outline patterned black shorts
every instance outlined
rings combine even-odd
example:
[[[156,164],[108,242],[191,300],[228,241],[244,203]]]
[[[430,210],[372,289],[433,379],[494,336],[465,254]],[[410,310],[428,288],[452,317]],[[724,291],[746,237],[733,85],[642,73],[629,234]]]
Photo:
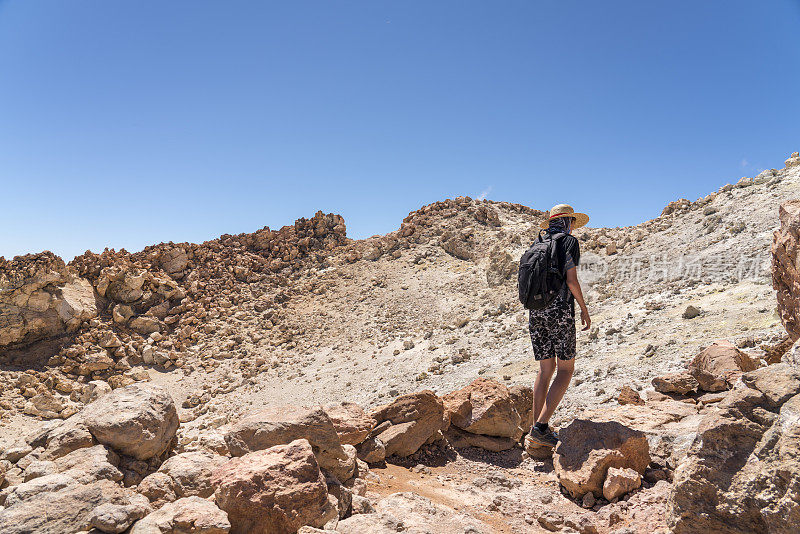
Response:
[[[535,361],[544,360],[556,357],[562,360],[572,360],[576,354],[576,339],[575,320],[570,304],[558,301],[544,310],[530,310],[529,329]]]

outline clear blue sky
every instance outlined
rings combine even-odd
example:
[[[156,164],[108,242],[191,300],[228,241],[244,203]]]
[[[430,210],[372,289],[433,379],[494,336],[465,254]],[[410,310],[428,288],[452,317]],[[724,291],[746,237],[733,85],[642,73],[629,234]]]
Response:
[[[800,149],[800,1],[610,1],[216,1],[0,0],[0,178],[2,185],[0,256],[50,249],[66,258],[105,246],[135,250],[159,241],[204,241],[225,233],[251,232],[266,225],[276,228],[320,210],[344,215],[351,238],[393,231],[409,211],[436,200],[462,195],[517,202],[543,209],[563,201],[591,214],[593,226],[631,225],[656,216],[668,201],[681,197],[694,199],[740,177],[782,165],[789,152]]]

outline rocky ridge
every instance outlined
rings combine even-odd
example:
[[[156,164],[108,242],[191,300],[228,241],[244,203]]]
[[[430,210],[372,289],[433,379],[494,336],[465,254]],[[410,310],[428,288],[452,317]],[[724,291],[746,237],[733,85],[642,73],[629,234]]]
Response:
[[[514,295],[515,259],[534,236],[542,213],[519,205],[461,198],[428,205],[406,218],[398,231],[360,241],[347,240],[341,217],[321,214],[280,230],[223,237],[203,244],[160,244],[140,252],[87,253],[66,264],[50,253],[0,260],[3,420],[11,431],[5,434],[1,523],[52,532],[95,529],[105,532],[275,532],[441,530],[445,521],[458,532],[691,530],[695,517],[706,517],[707,527],[720,532],[783,531],[797,514],[794,412],[798,390],[796,333],[798,219],[792,203],[782,204],[780,228],[772,238],[776,206],[797,193],[800,160],[793,154],[782,171],[769,170],[693,202],[676,200],[661,216],[636,227],[577,231],[586,258],[582,273],[598,328],[581,336],[579,372],[558,417],[565,446],[551,458],[546,450],[521,450],[520,438],[530,425],[530,379],[535,368],[525,348],[524,318]],[[681,271],[650,276],[673,240],[689,237]],[[52,498],[74,514],[32,526]],[[767,286],[770,242],[778,309]],[[749,205],[753,213],[743,222],[738,214]],[[264,490],[275,485],[287,490],[279,495]],[[648,273],[646,281],[632,275],[637,268]]]

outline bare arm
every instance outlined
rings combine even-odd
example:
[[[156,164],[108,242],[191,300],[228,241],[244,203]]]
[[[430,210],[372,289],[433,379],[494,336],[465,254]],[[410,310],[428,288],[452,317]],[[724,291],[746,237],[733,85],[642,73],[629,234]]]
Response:
[[[566,271],[566,282],[568,287],[581,309],[581,321],[584,326],[583,331],[588,330],[591,325],[591,319],[589,315],[588,309],[585,303],[580,284],[577,277],[577,269],[574,267]]]

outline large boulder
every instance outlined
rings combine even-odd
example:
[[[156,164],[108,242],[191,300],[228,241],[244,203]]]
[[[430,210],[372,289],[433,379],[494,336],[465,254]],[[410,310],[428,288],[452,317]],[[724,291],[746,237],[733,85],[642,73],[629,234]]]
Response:
[[[343,444],[357,445],[363,441],[377,422],[366,413],[360,405],[351,402],[327,403],[323,408],[330,418],[338,434],[340,442]]]
[[[553,462],[556,476],[563,487],[574,497],[580,497],[591,491],[595,498],[602,496],[603,486],[609,468],[630,468],[642,475],[651,460],[647,438],[643,432],[632,429],[616,422],[599,422],[576,418],[571,424],[559,431],[560,440],[554,452]]]
[[[88,530],[91,524],[94,508],[106,503],[124,505],[141,503],[141,497],[111,481],[104,480],[87,484],[72,484],[55,491],[40,492],[0,511],[0,531],[4,534],[62,534],[68,532],[78,532]]]
[[[742,375],[742,379],[717,408],[703,418],[696,437],[684,460],[677,467],[674,474],[674,488],[670,498],[670,525],[676,534],[695,532],[736,533],[754,532],[781,533],[799,532],[800,526],[800,418],[800,370],[783,362]]]
[[[136,383],[116,390],[99,398],[90,404],[78,415],[81,421],[98,442],[107,445],[117,451],[140,460],[145,460],[160,455],[167,450],[175,437],[179,424],[176,406],[172,398],[164,388],[150,383]]]
[[[517,389],[514,397],[505,385],[491,379],[479,378],[462,389],[446,394],[442,399],[452,425],[470,433],[509,438],[519,440],[525,431],[522,427],[527,424],[529,414],[532,410],[532,392],[530,396],[531,406],[524,406],[525,392]]]
[[[729,389],[741,373],[753,370],[758,367],[758,363],[745,353],[729,342],[725,341],[718,341],[699,353],[688,366],[689,372],[697,381],[701,389],[711,392]]]
[[[783,203],[779,209],[780,229],[774,232],[772,247],[772,274],[773,288],[777,290],[778,312],[784,325],[792,340],[800,339],[800,286],[800,257],[798,253],[800,249],[800,198]]]
[[[391,425],[377,436],[384,445],[386,455],[409,456],[415,452],[430,439],[447,428],[448,424],[442,401],[436,394],[429,390],[400,396],[391,403],[378,408],[371,413],[372,417],[380,424],[388,421]]]
[[[12,261],[0,258],[0,347],[27,344],[46,338],[76,331],[82,323],[96,316],[98,312],[91,284],[84,279],[73,276],[67,269],[62,259],[47,251],[41,253],[15,257]]]
[[[215,471],[212,482],[216,487],[215,498],[218,506],[228,514],[232,534],[287,534],[296,532],[303,525],[319,527],[338,516],[338,510],[330,504],[324,475],[320,470],[312,448],[306,439],[298,439],[286,445],[279,445],[231,459]]]
[[[179,499],[162,507],[134,524],[129,534],[226,534],[230,531],[231,526],[226,513],[218,508],[215,504],[207,500],[196,496]]]
[[[355,465],[355,457],[350,457],[342,446],[336,429],[331,419],[322,407],[309,408],[291,405],[284,405],[262,410],[235,423],[224,432],[225,441],[232,456],[238,456],[282,444],[287,444],[298,439],[305,439],[311,444],[320,466],[343,482],[351,475]]]
[[[193,451],[174,455],[166,460],[156,472],[145,477],[139,484],[138,491],[152,502],[159,503],[173,501],[180,497],[210,497],[214,492],[214,487],[211,483],[211,477],[217,468],[229,460],[225,457],[206,451]]]

